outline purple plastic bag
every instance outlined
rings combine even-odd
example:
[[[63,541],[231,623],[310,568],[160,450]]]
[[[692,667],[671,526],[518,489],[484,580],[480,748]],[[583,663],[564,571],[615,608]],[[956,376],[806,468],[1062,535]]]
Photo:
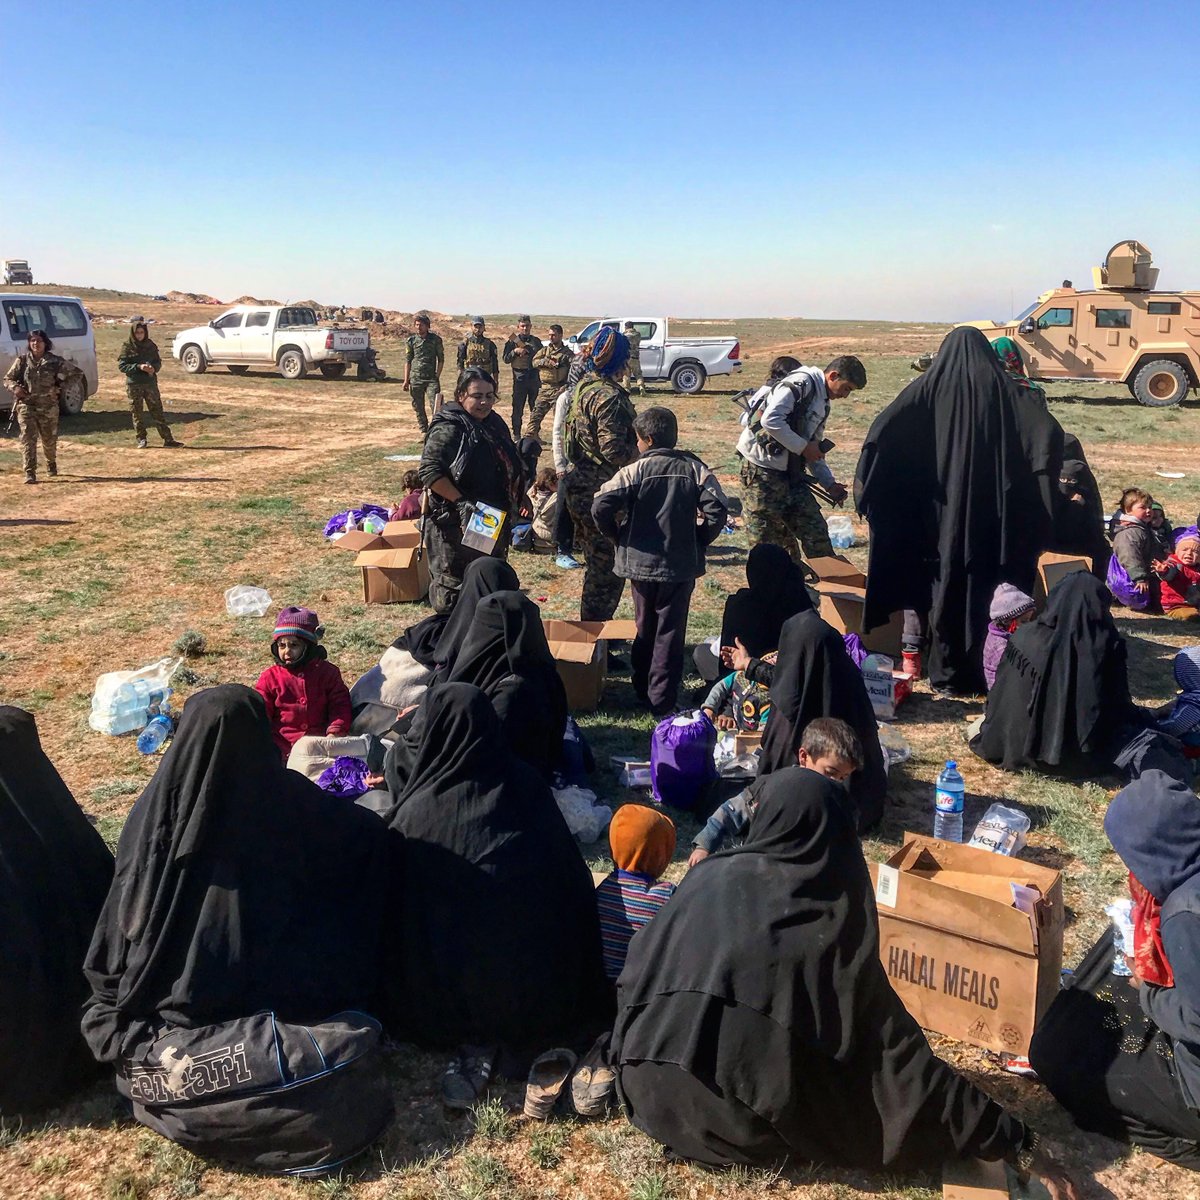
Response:
[[[1134,589],[1133,583],[1128,573],[1119,560],[1115,553],[1110,558],[1106,576],[1107,586],[1116,600],[1135,611],[1141,611],[1149,607],[1152,598],[1150,592],[1140,593]]]
[[[691,717],[684,715],[666,718],[658,724],[652,735],[650,756],[652,791],[655,802],[683,809],[691,809],[706,788],[718,776],[713,756],[717,738],[716,727],[702,711]]]
[[[359,508],[349,509],[334,515],[327,521],[324,531],[324,537],[328,539],[339,533],[345,532],[346,518],[352,515],[357,526],[361,526],[362,519],[369,513],[380,517],[386,522],[388,518],[388,508],[368,503]]]
[[[846,650],[856,667],[861,668],[863,662],[868,655],[868,651],[863,644],[859,635],[851,632],[843,635]]]
[[[366,760],[344,756],[336,758],[333,764],[322,772],[317,781],[319,787],[333,795],[346,799],[355,799],[370,790],[365,781],[368,770]]]

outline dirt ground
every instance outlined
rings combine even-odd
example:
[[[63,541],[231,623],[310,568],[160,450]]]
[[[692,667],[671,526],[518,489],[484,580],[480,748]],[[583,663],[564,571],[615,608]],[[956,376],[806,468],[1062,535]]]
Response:
[[[269,661],[270,620],[226,616],[222,593],[238,582],[266,586],[276,608],[293,602],[316,608],[325,622],[330,655],[350,681],[367,669],[402,628],[429,612],[424,606],[366,607],[351,556],[323,542],[324,520],[359,501],[398,499],[404,465],[385,456],[419,453],[416,423],[401,385],[403,321],[379,341],[390,382],[286,381],[268,373],[184,375],[169,353],[172,332],[220,314],[217,307],[62,288],[83,298],[96,317],[103,382],[81,415],[62,421],[59,480],[23,487],[15,437],[0,442],[0,698],[36,712],[43,743],[78,800],[111,843],[156,763],[137,754],[131,738],[104,737],[87,729],[91,692],[100,672],[140,666],[168,654],[185,630],[202,633],[206,644],[178,698],[215,682],[252,682]],[[0,1131],[0,1196],[158,1200],[183,1197],[579,1197],[587,1200],[781,1196],[818,1200],[859,1195],[929,1198],[940,1191],[928,1177],[878,1178],[812,1168],[775,1177],[751,1172],[707,1173],[665,1162],[655,1146],[620,1120],[531,1128],[516,1119],[521,1088],[508,1084],[471,1118],[450,1120],[436,1103],[441,1061],[402,1045],[390,1053],[398,1116],[383,1142],[336,1179],[304,1183],[237,1174],[195,1158],[126,1120],[107,1082],[60,1110]],[[1104,924],[1103,905],[1121,891],[1122,871],[1099,826],[1115,778],[1080,786],[999,771],[967,755],[960,731],[982,704],[933,698],[923,684],[896,721],[914,756],[893,772],[888,816],[864,848],[872,859],[891,853],[905,830],[929,827],[933,779],[946,757],[959,757],[968,785],[967,827],[995,797],[1011,799],[1035,818],[1028,855],[1063,871],[1068,913],[1065,962],[1075,964]],[[868,389],[833,408],[834,473],[849,480],[868,422],[911,377],[911,357],[936,348],[944,328],[883,323],[740,320],[678,323],[679,331],[740,336],[747,370],[688,399],[654,386],[650,399],[676,408],[687,446],[701,454],[736,493],[734,390],[761,379],[771,357],[785,351],[818,363],[842,351],[861,354],[871,377]],[[1192,521],[1200,504],[1200,480],[1188,458],[1200,435],[1196,405],[1161,413],[1140,409],[1122,388],[1051,387],[1051,406],[1065,428],[1081,436],[1107,499],[1128,483],[1150,487],[1178,524]],[[1077,1130],[1039,1085],[1002,1073],[992,1055],[932,1035],[937,1051],[1053,1137],[1092,1197],[1200,1196],[1192,1174]],[[130,314],[155,318],[152,334],[166,358],[161,387],[181,450],[136,449],[114,357]],[[652,722],[634,710],[627,678],[617,676],[602,711],[583,721],[601,764],[594,786],[611,803],[627,798],[605,766],[610,754],[645,752]],[[1157,704],[1171,697],[1170,656],[1186,640],[1171,622],[1124,615],[1135,698]],[[724,595],[744,582],[745,538],[740,531],[719,541],[692,606],[691,639],[717,632]],[[576,616],[581,572],[560,572],[549,559],[518,556],[513,561],[531,594],[551,616]],[[695,824],[675,813],[681,848],[669,875],[679,878]],[[451,354],[465,317],[434,320]],[[489,317],[489,334],[502,342],[516,314]],[[609,869],[604,842],[584,849],[594,869]],[[856,521],[860,544],[850,555],[865,563],[866,528]],[[511,391],[504,380],[499,410],[507,413]],[[569,333],[587,318],[559,317]],[[1184,479],[1164,480],[1159,471],[1184,470]],[[556,317],[538,315],[535,333]]]

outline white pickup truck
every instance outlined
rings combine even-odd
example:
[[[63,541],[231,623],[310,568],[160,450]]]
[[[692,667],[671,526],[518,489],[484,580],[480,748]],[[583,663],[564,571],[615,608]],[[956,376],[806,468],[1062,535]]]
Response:
[[[301,379],[314,367],[327,379],[342,378],[351,363],[357,363],[359,378],[375,379],[384,377],[376,365],[367,329],[320,327],[316,313],[308,307],[238,305],[203,326],[186,329],[175,335],[172,351],[187,373],[201,374],[211,365],[226,366],[232,374],[244,374],[253,366],[275,366],[286,379]]]
[[[700,392],[709,376],[737,373],[742,369],[739,339],[735,337],[671,337],[667,317],[635,317],[596,319],[578,333],[568,338],[567,342],[572,348],[591,339],[602,326],[610,326],[623,331],[626,321],[631,322],[641,336],[640,361],[643,375],[647,381],[669,380],[677,393],[690,394]]]

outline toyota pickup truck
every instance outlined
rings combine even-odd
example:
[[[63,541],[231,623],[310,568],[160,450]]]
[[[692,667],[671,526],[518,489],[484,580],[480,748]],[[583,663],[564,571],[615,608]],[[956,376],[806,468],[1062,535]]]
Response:
[[[314,367],[327,379],[340,379],[354,362],[359,378],[378,379],[385,377],[377,366],[367,329],[321,327],[314,309],[297,306],[236,305],[207,324],[180,331],[173,340],[172,353],[188,373],[201,374],[210,366],[225,366],[232,374],[244,374],[254,366],[274,366],[285,379],[301,379]]]
[[[598,318],[566,341],[573,348],[589,340],[605,325],[623,331],[626,322],[631,322],[641,335],[640,360],[643,375],[647,381],[669,380],[676,393],[693,394],[701,391],[708,377],[741,372],[740,341],[735,337],[674,337],[670,335],[668,317],[636,317]]]

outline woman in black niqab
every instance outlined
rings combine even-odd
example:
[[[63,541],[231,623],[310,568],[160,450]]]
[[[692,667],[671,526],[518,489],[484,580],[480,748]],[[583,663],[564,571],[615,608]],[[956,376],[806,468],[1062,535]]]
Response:
[[[878,925],[868,872],[851,819],[835,785],[812,771],[792,766],[759,784],[759,801],[744,845],[715,854],[687,874],[672,899],[633,940],[618,986],[618,1012],[611,1048],[620,1090],[633,1124],[681,1156],[714,1165],[776,1166],[787,1157],[874,1170],[934,1166],[951,1157],[1012,1158],[1023,1145],[1026,1131],[1019,1121],[937,1058],[889,983],[879,958]]]
[[[1131,701],[1128,682],[1126,646],[1112,619],[1108,589],[1091,574],[1079,571],[1065,577],[1051,589],[1044,613],[1035,621],[1019,627],[1009,640],[988,699],[983,725],[969,746],[981,758],[1010,770],[1031,769],[1074,778],[1087,778],[1111,769],[1114,757],[1136,728],[1146,723],[1142,713]]]
[[[1032,593],[1038,555],[1054,544],[1054,525],[1063,452],[1063,431],[1043,404],[1006,375],[986,338],[977,329],[961,326],[946,336],[931,369],[908,385],[872,424],[862,449],[855,480],[856,505],[871,529],[864,628],[885,624],[892,612],[907,610],[929,614],[930,638],[929,675],[934,688],[965,694],[983,693],[982,654],[994,589],[1003,581]]]
[[[346,1008],[377,1012],[382,919],[386,910],[389,848],[386,828],[373,813],[333,797],[279,761],[261,696],[241,685],[223,685],[189,698],[171,745],[127,820],[118,845],[116,873],[85,964],[92,992],[84,1017],[84,1032],[98,1060],[119,1063],[165,1024],[193,1028],[272,1010],[281,1020],[314,1023]]]
[[[784,622],[798,613],[810,610],[812,606],[800,569],[782,547],[769,543],[759,543],[750,550],[746,565],[747,586],[727,597],[722,621],[721,646],[733,646],[738,638],[752,657],[760,658],[777,649]]]
[[[851,778],[848,787],[859,832],[871,829],[881,820],[887,789],[887,772],[879,740],[877,722],[861,673],[847,653],[843,637],[812,610],[794,616],[784,624],[770,688],[772,706],[764,733],[759,768],[759,777],[794,766],[806,726],[819,716],[844,720],[855,730],[863,749],[863,765]]]
[[[84,956],[114,873],[113,858],[97,831],[89,823],[41,746],[33,716],[17,707],[0,706],[0,1114],[7,1117],[41,1108],[62,1099],[89,1079],[97,1069],[79,1032],[79,1012],[88,992],[83,970]]]
[[[494,1046],[540,1050],[595,1032],[612,1013],[601,958],[599,923],[591,875],[549,789],[535,771],[508,752],[494,708],[479,688],[453,682],[432,688],[423,704],[423,737],[409,778],[389,821],[399,838],[399,934],[390,959],[391,1010],[398,1016],[404,1037],[427,1047]]]
[[[1054,531],[1053,549],[1058,553],[1083,555],[1091,558],[1093,574],[1104,582],[1112,550],[1104,532],[1105,520],[1104,503],[1096,480],[1079,439],[1074,434],[1064,434],[1064,456],[1060,475]]]

